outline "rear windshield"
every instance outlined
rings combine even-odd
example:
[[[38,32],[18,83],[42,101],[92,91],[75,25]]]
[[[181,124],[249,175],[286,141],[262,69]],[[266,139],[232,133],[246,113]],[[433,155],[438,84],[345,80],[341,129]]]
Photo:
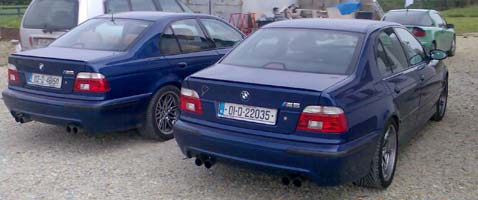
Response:
[[[147,21],[126,19],[114,19],[114,21],[105,18],[103,19],[92,19],[82,24],[76,28],[62,36],[50,45],[51,46],[71,48],[96,50],[113,51],[125,51],[146,29],[150,26],[151,22]]]
[[[432,20],[428,14],[427,12],[423,12],[409,11],[408,12],[404,11],[402,12],[390,12],[384,16],[383,20],[386,21],[394,22],[405,25],[424,26],[433,26],[433,24]]]
[[[225,64],[290,71],[330,74],[351,74],[362,38],[362,34],[345,32],[322,30],[270,28],[259,30],[241,44],[228,55],[222,62]]]
[[[34,0],[30,6],[23,20],[23,27],[33,29],[45,29],[55,31],[67,30],[77,26],[78,22],[78,0]]]

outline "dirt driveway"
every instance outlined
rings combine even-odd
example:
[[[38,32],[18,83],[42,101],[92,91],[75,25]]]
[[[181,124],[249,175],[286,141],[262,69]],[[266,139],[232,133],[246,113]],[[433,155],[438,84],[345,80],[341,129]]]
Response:
[[[126,132],[97,136],[67,134],[63,128],[38,123],[16,124],[0,100],[0,199],[200,199],[467,199],[474,200],[478,198],[478,38],[470,37],[465,39],[459,37],[457,55],[447,61],[450,71],[450,90],[449,109],[443,123],[429,123],[406,148],[400,151],[398,169],[393,185],[386,192],[356,187],[350,184],[338,187],[320,187],[307,181],[302,188],[286,187],[280,184],[280,177],[263,174],[224,165],[216,165],[212,170],[196,167],[191,160],[184,160],[174,141],[159,143],[142,139],[136,132]],[[6,86],[6,67],[0,67],[0,89]]]

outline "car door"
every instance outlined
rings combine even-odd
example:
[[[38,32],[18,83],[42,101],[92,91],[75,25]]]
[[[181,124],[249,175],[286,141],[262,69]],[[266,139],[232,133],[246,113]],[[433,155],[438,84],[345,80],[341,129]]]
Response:
[[[428,121],[435,111],[435,104],[438,100],[441,90],[443,82],[443,76],[441,75],[444,68],[443,64],[441,62],[434,60],[430,60],[428,59],[422,46],[417,39],[406,30],[401,28],[396,28],[395,30],[401,41],[406,53],[409,60],[410,60],[411,64],[418,67],[417,71],[420,81],[419,89],[420,99],[418,117],[418,121],[419,125],[422,125]]]
[[[241,32],[234,28],[230,25],[226,23],[216,19],[206,18],[202,18],[204,19],[200,19],[201,23],[205,29],[208,35],[214,42],[218,53],[221,58],[230,51],[233,46],[234,46],[242,40],[243,40],[244,36]]]
[[[379,68],[383,73],[387,71],[387,68],[391,68],[391,73],[383,79],[384,82],[390,90],[400,121],[400,136],[399,141],[404,142],[408,141],[412,136],[417,125],[416,121],[418,116],[417,114],[419,106],[419,97],[418,88],[420,83],[417,72],[417,67],[410,66],[399,39],[393,29],[389,28],[378,34],[378,40],[377,55]]]
[[[166,60],[176,69],[177,74],[184,78],[193,73],[212,65],[218,61],[220,57],[215,49],[214,43],[208,38],[206,36],[196,19],[187,19],[173,22],[168,28],[171,32],[164,34],[164,37],[174,38],[174,40],[160,41],[160,49],[162,57]],[[172,46],[175,40],[179,46],[179,53],[175,52],[174,53],[176,46]]]

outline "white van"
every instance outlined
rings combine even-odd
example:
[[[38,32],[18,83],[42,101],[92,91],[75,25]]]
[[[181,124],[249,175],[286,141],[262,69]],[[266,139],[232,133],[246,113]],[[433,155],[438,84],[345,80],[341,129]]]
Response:
[[[127,11],[154,11],[177,12],[193,12],[179,0],[33,0],[29,6],[23,18],[20,30],[20,40],[21,50],[26,50],[44,47],[48,45],[61,35],[90,18],[107,13],[115,13]]]

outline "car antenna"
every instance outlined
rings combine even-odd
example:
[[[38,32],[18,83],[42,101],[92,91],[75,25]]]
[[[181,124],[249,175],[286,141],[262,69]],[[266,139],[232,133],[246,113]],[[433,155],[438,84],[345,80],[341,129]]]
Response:
[[[110,8],[109,10],[111,14],[111,20],[114,24],[115,22],[114,17],[114,13]]]

